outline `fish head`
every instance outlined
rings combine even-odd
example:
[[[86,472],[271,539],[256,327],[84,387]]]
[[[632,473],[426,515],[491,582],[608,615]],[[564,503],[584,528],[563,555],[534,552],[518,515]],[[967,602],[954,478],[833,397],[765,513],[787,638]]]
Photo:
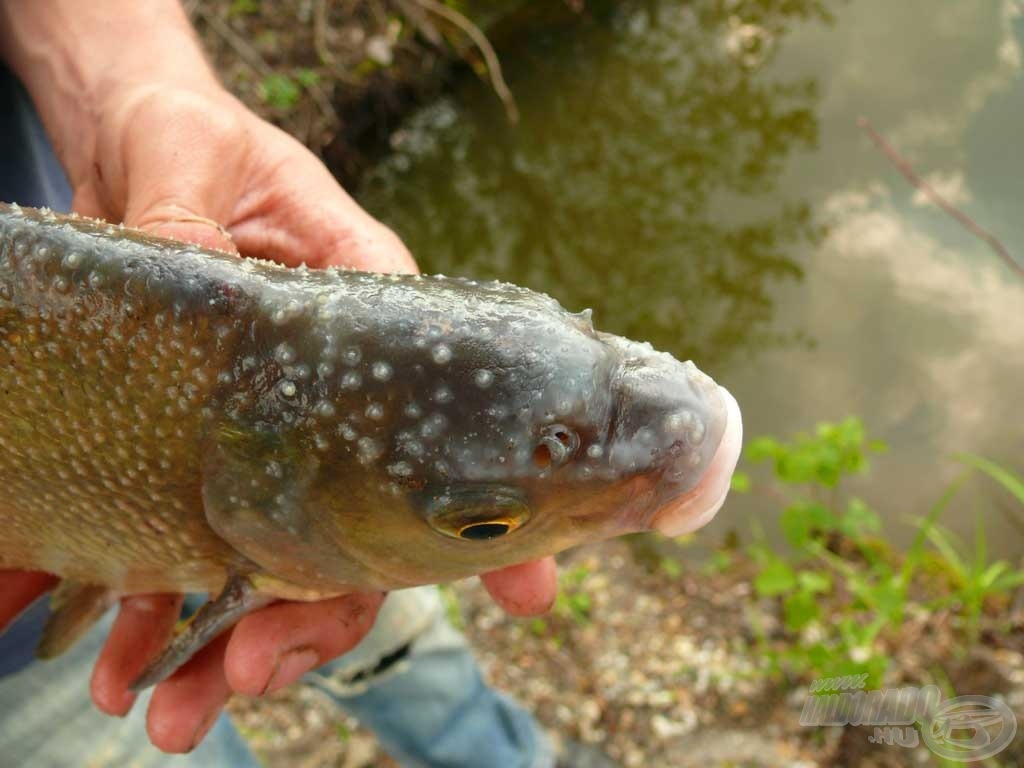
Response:
[[[706,524],[721,505],[739,452],[741,418],[733,398],[693,365],[620,337],[594,331],[588,313],[572,314],[539,294],[456,295],[448,288],[436,312],[421,308],[413,324],[396,334],[403,317],[387,318],[386,307],[402,306],[400,299],[382,302],[381,327],[367,327],[359,337],[346,332],[361,387],[355,397],[341,367],[309,402],[329,402],[330,419],[294,419],[317,433],[298,431],[300,448],[270,466],[286,479],[258,493],[266,502],[240,527],[237,512],[216,520],[214,527],[254,561],[285,578],[388,588],[455,579],[552,554],[576,545],[648,529],[675,536]],[[236,483],[207,501],[239,494]],[[223,477],[238,473],[221,469],[213,474]]]

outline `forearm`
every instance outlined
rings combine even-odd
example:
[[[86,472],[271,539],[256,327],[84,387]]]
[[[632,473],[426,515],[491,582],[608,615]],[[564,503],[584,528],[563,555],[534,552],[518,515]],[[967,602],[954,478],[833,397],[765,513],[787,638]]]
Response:
[[[0,54],[29,90],[64,167],[73,181],[89,172],[99,121],[109,112],[125,106],[121,102],[140,86],[163,84],[206,90],[219,88],[216,77],[205,60],[193,30],[177,0],[0,0]]]

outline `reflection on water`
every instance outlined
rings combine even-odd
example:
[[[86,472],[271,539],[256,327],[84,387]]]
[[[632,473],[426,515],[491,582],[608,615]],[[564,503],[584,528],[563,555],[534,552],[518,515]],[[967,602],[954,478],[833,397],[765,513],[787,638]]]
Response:
[[[519,95],[523,123],[510,129],[489,93],[470,82],[452,98],[424,111],[395,141],[397,153],[367,181],[362,199],[405,237],[427,270],[504,277],[549,292],[571,309],[593,308],[599,327],[644,340],[711,368],[737,349],[765,345],[772,308],[770,282],[801,275],[792,247],[817,237],[807,202],[796,196],[777,196],[775,181],[789,152],[815,144],[814,83],[806,76],[784,80],[763,76],[763,66],[782,39],[784,18],[763,19],[765,26],[739,25],[713,3],[684,6],[667,3],[620,3],[585,22],[530,38],[529,49],[504,56],[511,88]],[[730,213],[732,197],[758,199],[764,209],[743,218]],[[817,3],[792,3],[793,9],[810,13]]]
[[[744,408],[749,433],[783,433],[855,412],[895,448],[861,491],[884,510],[919,514],[955,469],[944,457],[958,450],[977,450],[1021,469],[1024,427],[1016,413],[1024,386],[1024,288],[987,250],[923,201],[858,131],[855,118],[865,113],[937,187],[1002,237],[1011,251],[1024,251],[1024,219],[1018,214],[1024,154],[1014,150],[1024,113],[1020,66],[1024,27],[1016,3],[970,4],[853,0],[849,3],[640,0],[602,4],[588,1],[589,19],[516,38],[516,49],[501,51],[510,85],[519,98],[523,124],[511,129],[487,88],[468,77],[454,95],[422,111],[395,139],[395,154],[367,178],[360,199],[402,234],[426,270],[508,279],[547,291],[573,310],[592,306],[597,325],[694,359],[733,390]],[[991,522],[1006,555],[1021,551],[1021,540],[998,515]],[[722,529],[755,512],[754,501],[736,500],[715,524]],[[971,530],[968,508],[957,529]]]

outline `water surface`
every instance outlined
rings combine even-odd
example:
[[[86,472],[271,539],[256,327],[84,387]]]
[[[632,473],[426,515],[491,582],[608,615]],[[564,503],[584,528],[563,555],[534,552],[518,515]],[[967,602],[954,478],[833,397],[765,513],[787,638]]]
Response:
[[[788,3],[651,0],[602,5],[591,0],[586,20],[533,26],[529,35],[504,35],[500,54],[523,119],[513,128],[487,85],[467,75],[450,96],[420,111],[394,138],[394,153],[364,181],[360,200],[401,234],[426,271],[506,279],[548,292],[573,311],[591,306],[597,327],[650,342],[700,366],[731,389],[743,407],[747,434],[785,434],[854,413],[893,448],[856,489],[895,521],[922,514],[959,468],[949,457],[957,451],[976,451],[1024,471],[1024,285],[977,239],[925,201],[862,134],[855,120],[866,115],[933,185],[1016,252],[1024,255],[1024,218],[1020,211],[1024,161],[1019,138],[1024,122],[1024,17],[1018,2],[963,3],[793,0]],[[946,521],[966,535],[984,512],[990,537],[1002,555],[1020,555],[1024,537],[1002,511],[1007,500],[980,483],[968,490]],[[732,500],[711,530],[745,529],[764,507],[755,497]]]

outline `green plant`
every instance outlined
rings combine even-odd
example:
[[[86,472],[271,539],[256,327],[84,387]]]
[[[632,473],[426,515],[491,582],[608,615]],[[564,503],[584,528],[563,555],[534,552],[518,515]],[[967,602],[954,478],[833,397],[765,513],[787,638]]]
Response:
[[[781,637],[768,637],[759,616],[753,623],[763,667],[771,674],[826,676],[866,673],[873,684],[879,683],[890,661],[886,652],[904,621],[911,602],[926,608],[944,607],[964,619],[968,642],[976,641],[987,601],[1024,585],[1024,571],[1003,560],[990,561],[984,530],[979,523],[970,555],[938,521],[968,478],[975,471],[988,475],[1024,507],[1024,479],[989,459],[967,453],[956,457],[969,468],[947,488],[924,517],[917,519],[913,540],[905,555],[894,553],[885,542],[882,517],[862,498],[844,495],[843,479],[867,471],[870,455],[885,451],[884,443],[868,439],[861,421],[850,417],[839,423],[820,423],[813,434],[801,434],[789,441],[765,437],[750,442],[745,457],[753,463],[771,462],[775,487],[767,489],[769,497],[782,506],[777,525],[787,547],[770,546],[762,532],[745,550],[757,568],[753,586],[758,597],[777,602],[783,630]],[[737,473],[733,488],[743,492],[760,490],[745,473]],[[942,572],[944,579],[915,582],[916,574]],[[939,595],[921,594],[937,588]]]
[[[573,620],[577,625],[584,625],[589,623],[592,604],[591,596],[584,590],[586,580],[591,574],[590,568],[584,564],[580,564],[566,571],[560,578],[560,587],[553,609],[557,615]]]
[[[227,13],[231,16],[245,15],[258,13],[260,9],[259,0],[232,0]]]
[[[296,104],[301,94],[301,89],[295,80],[283,73],[273,73],[264,78],[259,85],[259,94],[261,99],[270,106],[282,109],[290,108]]]
[[[448,622],[456,629],[462,631],[465,627],[465,622],[457,595],[451,585],[447,584],[440,584],[438,588]]]

